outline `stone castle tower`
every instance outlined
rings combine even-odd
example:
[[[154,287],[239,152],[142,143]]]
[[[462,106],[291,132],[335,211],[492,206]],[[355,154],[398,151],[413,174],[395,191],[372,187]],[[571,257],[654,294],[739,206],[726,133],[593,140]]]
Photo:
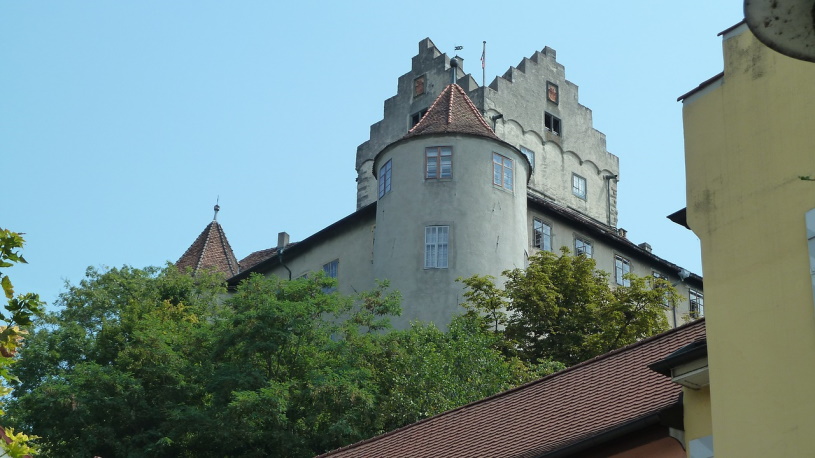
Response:
[[[403,296],[403,315],[392,322],[400,329],[417,320],[444,326],[461,310],[464,288],[456,279],[477,274],[500,278],[504,270],[526,267],[528,256],[540,250],[557,251],[561,246],[595,259],[598,268],[608,272],[611,284],[625,285],[628,271],[641,276],[659,276],[673,282],[688,299],[665,309],[674,326],[701,301],[701,278],[651,253],[648,243],[636,245],[617,227],[616,195],[619,172],[618,158],[606,150],[605,136],[593,128],[591,111],[578,103],[577,86],[566,80],[564,67],[556,61],[555,51],[547,47],[520,62],[484,88],[463,71],[461,58],[444,56],[428,38],[423,40],[408,72],[398,78],[397,94],[384,102],[384,118],[370,127],[370,138],[358,147],[355,164],[357,175],[357,211],[292,244],[287,233],[280,232],[276,246],[255,251],[239,261],[237,274],[222,255],[225,237],[212,237],[214,225],[205,232],[182,259],[197,267],[202,259],[217,258],[232,287],[253,273],[296,279],[320,270],[337,279],[339,292],[347,294],[373,289],[379,280],[387,279]]]
[[[358,147],[356,156],[357,184],[357,209],[376,200],[373,159],[381,150],[401,137],[416,124],[445,87],[454,81],[465,91],[477,109],[491,125],[497,137],[528,155],[533,168],[528,187],[529,192],[539,197],[573,209],[613,228],[617,222],[616,194],[620,160],[606,150],[605,135],[593,128],[591,110],[578,103],[578,87],[566,79],[564,67],[556,61],[556,52],[548,47],[534,54],[492,81],[488,87],[479,86],[471,75],[464,73],[462,60],[458,57],[450,58],[439,51],[429,38],[419,42],[419,52],[412,60],[411,71],[399,77],[396,95],[384,101],[384,118],[370,127],[370,139]]]

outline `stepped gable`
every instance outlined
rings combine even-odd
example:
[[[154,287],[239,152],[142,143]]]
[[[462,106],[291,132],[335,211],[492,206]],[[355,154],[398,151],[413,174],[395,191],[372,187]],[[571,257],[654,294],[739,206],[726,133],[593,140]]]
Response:
[[[224,273],[227,277],[231,277],[239,273],[239,265],[231,247],[221,226],[217,221],[212,220],[176,263],[176,267],[183,271],[190,268],[194,274],[201,270],[209,269]]]
[[[660,421],[660,413],[681,403],[682,388],[668,378],[649,369],[648,365],[663,359],[675,351],[706,336],[703,318],[576,365],[538,380],[364,441],[329,452],[320,457],[388,457],[392,458],[425,457],[505,457],[576,456],[597,441],[610,440],[631,432],[634,427],[644,428]]]
[[[424,135],[449,133],[460,133],[474,135],[500,140],[464,91],[458,84],[451,84],[446,87],[429,108],[425,116],[402,139]]]

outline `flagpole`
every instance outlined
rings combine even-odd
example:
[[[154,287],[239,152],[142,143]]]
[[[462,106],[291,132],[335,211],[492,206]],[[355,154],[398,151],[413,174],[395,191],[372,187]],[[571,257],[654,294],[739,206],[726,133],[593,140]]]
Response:
[[[482,67],[482,86],[485,86],[485,64],[486,60],[485,59],[486,45],[486,41],[483,41],[483,47],[481,59]]]

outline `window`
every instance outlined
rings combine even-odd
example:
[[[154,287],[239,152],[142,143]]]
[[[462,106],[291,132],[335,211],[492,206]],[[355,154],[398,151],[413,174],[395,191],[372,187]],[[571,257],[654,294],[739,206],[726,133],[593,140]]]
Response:
[[[551,251],[551,243],[552,238],[550,225],[536,218],[533,221],[533,247],[544,250]]]
[[[414,86],[413,96],[416,97],[425,93],[425,82],[426,76],[422,75],[414,79]]]
[[[583,177],[573,173],[573,194],[578,197],[585,200],[587,195],[586,181]]]
[[[551,102],[555,104],[559,104],[559,90],[557,85],[547,80],[547,99]]]
[[[426,148],[426,172],[425,179],[452,178],[452,148],[448,146],[443,146],[441,147],[430,147]]]
[[[631,272],[630,260],[618,255],[615,255],[615,279],[617,284],[626,287],[630,286],[630,279],[626,278],[625,275]]]
[[[448,254],[449,226],[427,226],[425,229],[425,259],[424,268],[448,268]]]
[[[327,277],[337,279],[338,277],[338,271],[339,259],[330,262],[324,265],[323,266],[323,270],[326,276]],[[327,287],[322,289],[324,293],[330,293],[336,290],[336,287]]]
[[[381,199],[383,196],[391,191],[392,165],[392,161],[388,160],[380,169],[378,177],[378,182],[379,190],[378,195]]]
[[[592,248],[592,242],[576,237],[574,242],[575,250],[575,255],[584,255],[591,258],[593,253]]]
[[[427,109],[424,109],[419,112],[416,113],[411,116],[411,128],[417,125],[421,120],[427,112]]]
[[[522,146],[521,145],[520,149],[523,154],[526,155],[529,161],[532,168],[534,169],[534,163],[535,165],[534,158],[534,152]]]
[[[689,292],[689,305],[690,313],[691,317],[695,318],[704,317],[704,306],[703,297],[702,293],[696,290],[690,289]]]
[[[655,281],[660,280],[664,280],[665,282],[669,282],[668,278],[664,275],[656,271],[653,271],[653,276]],[[663,297],[663,306],[667,308],[671,305],[668,297]],[[667,285],[664,283],[656,283],[654,288],[667,288]]]
[[[512,160],[496,153],[493,153],[493,184],[504,188],[508,190],[513,190],[513,164]]]
[[[338,271],[339,259],[331,261],[323,266],[323,270],[327,277],[334,278],[338,278]]]
[[[562,135],[561,124],[561,120],[550,113],[545,112],[545,118],[544,120],[546,129],[557,135]]]

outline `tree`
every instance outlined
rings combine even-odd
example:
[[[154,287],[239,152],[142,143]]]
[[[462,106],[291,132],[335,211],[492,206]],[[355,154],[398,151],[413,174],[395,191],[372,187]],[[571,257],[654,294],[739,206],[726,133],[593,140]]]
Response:
[[[42,452],[50,456],[156,456],[177,454],[192,423],[204,427],[212,421],[200,415],[209,395],[203,382],[213,370],[208,351],[214,338],[212,327],[220,318],[219,296],[225,292],[220,277],[199,275],[195,278],[178,273],[175,269],[136,269],[124,267],[105,271],[89,268],[79,285],[69,287],[57,301],[62,310],[46,315],[28,337],[15,372],[19,379],[9,411],[12,420],[42,436]]]
[[[532,256],[526,269],[514,269],[503,272],[507,279],[503,289],[497,287],[491,277],[475,276],[461,280],[468,289],[465,295],[470,312],[485,315],[506,340],[505,351],[518,355],[523,361],[552,360],[572,365],[668,329],[663,305],[677,299],[676,291],[667,281],[650,277],[643,278],[627,273],[630,286],[609,287],[608,273],[597,270],[594,260],[584,255],[572,256],[565,247],[560,256],[544,251]]]
[[[254,274],[226,297],[222,277],[198,275],[194,278],[168,268],[88,270],[86,278],[60,295],[60,311],[47,315],[29,336],[16,372],[20,376],[9,411],[16,423],[42,435],[43,454],[54,456],[310,456],[362,440],[439,412],[471,402],[558,369],[556,364],[530,364],[502,353],[497,346],[497,335],[476,315],[457,318],[446,332],[417,322],[409,330],[391,331],[388,319],[400,312],[399,296],[386,285],[350,298],[330,291],[335,281],[319,273],[293,282]]]
[[[23,338],[27,333],[26,329],[31,323],[32,318],[42,312],[43,304],[36,293],[14,294],[14,288],[9,276],[2,272],[17,263],[28,263],[19,251],[24,245],[23,235],[0,227],[0,270],[0,283],[7,302],[4,307],[6,312],[0,314],[0,321],[5,322],[0,328],[0,379],[4,383],[0,387],[0,396],[7,396],[13,390],[7,385],[16,379],[10,372],[11,365],[15,362],[14,358]],[[19,457],[36,454],[36,449],[31,441],[37,438],[20,432],[16,433],[10,428],[4,428],[5,435],[9,440],[0,440],[0,448],[4,450],[8,456]]]

